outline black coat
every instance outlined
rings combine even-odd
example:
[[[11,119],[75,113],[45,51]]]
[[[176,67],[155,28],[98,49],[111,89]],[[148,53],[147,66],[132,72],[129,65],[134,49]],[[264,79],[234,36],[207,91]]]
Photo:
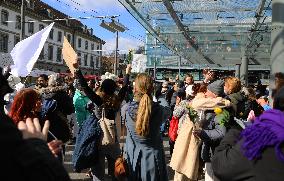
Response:
[[[50,132],[55,135],[58,139],[63,141],[64,143],[68,141],[71,137],[71,130],[69,124],[69,120],[67,119],[67,115],[71,114],[74,112],[74,108],[72,100],[65,91],[61,90],[50,94],[50,98],[45,97],[45,101],[49,102],[55,100],[56,102],[56,108],[54,111],[53,109],[49,110],[45,107],[45,104],[43,105],[42,110],[42,124],[43,126],[45,120],[49,120],[50,122]],[[49,135],[48,140],[49,141],[53,140],[54,138],[53,137]]]
[[[236,181],[240,180],[253,181],[284,181],[284,163],[277,159],[274,148],[268,148],[264,150],[260,159],[253,161],[248,160],[243,154],[241,148],[241,142],[236,144],[241,130],[235,129],[231,129],[225,136],[218,147],[216,149],[212,159],[212,167],[215,175],[222,181]],[[284,151],[284,144],[282,147],[282,151]]]
[[[37,180],[46,181],[69,181],[70,179],[66,171],[63,166],[54,156],[50,151],[47,146],[46,142],[38,139],[30,139],[24,140],[20,131],[16,127],[10,118],[2,114],[0,117],[0,143],[1,147],[0,152],[0,159],[1,167],[0,165],[1,180],[9,180],[14,181],[18,180],[25,181],[39,181]]]

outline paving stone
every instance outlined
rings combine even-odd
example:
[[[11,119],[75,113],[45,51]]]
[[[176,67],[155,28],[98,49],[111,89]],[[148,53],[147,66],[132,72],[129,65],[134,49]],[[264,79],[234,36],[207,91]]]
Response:
[[[69,174],[72,181],[92,181],[92,179],[88,176],[86,174],[88,170],[84,170],[80,173],[76,173],[73,171],[72,156],[75,145],[66,145],[66,149],[64,161],[64,166]],[[170,157],[169,144],[168,139],[167,137],[163,137],[163,142],[165,153],[166,160],[169,178],[170,181],[173,181],[174,175],[174,171],[169,167]],[[105,181],[111,181],[111,180],[110,176],[106,175],[105,176]],[[106,165],[105,173],[107,173],[107,162]],[[200,181],[204,181],[204,178],[203,180]]]

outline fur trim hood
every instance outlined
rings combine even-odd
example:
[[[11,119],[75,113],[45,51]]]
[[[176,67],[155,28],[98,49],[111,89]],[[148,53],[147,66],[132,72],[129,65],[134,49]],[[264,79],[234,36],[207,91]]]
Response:
[[[52,87],[42,88],[37,91],[41,94],[41,95],[43,99],[47,99],[51,98],[58,92],[63,91],[67,91],[68,86],[54,86],[56,87]]]
[[[192,100],[191,105],[195,110],[213,110],[217,107],[223,108],[225,107],[229,107],[231,106],[231,102],[228,100],[221,97],[213,98],[206,98],[204,94],[200,93],[201,94],[197,94],[197,96]]]

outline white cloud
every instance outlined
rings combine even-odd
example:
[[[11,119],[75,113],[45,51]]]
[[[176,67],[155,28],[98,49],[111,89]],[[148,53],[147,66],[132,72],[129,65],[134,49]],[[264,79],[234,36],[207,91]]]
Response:
[[[130,49],[137,49],[138,46],[143,46],[144,44],[144,43],[138,40],[133,39],[124,37],[119,37],[118,44],[118,49],[122,51],[124,53]],[[109,52],[113,52],[111,51],[115,50],[116,43],[116,39],[114,38],[112,39],[106,40],[106,43],[103,48],[104,50],[108,50]]]

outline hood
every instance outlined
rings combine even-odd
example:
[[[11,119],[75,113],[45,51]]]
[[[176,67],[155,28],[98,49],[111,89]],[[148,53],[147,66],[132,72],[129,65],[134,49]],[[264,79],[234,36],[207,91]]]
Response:
[[[77,89],[76,90],[74,96],[76,95],[76,97],[87,97],[85,93],[84,92]]]
[[[233,93],[229,95],[228,96],[232,102],[235,101],[239,101],[237,102],[241,101],[244,101],[245,100],[245,96],[240,92],[236,92],[238,93]]]
[[[66,91],[68,87],[69,86],[54,86],[56,87],[51,87],[43,88],[38,90],[41,95],[43,99],[47,99],[51,98],[57,93],[62,91]]]
[[[213,110],[217,107],[218,107],[222,108],[231,106],[231,102],[228,100],[221,97],[213,98],[206,98],[204,94],[197,94],[197,95],[192,101],[190,105],[196,110]]]

